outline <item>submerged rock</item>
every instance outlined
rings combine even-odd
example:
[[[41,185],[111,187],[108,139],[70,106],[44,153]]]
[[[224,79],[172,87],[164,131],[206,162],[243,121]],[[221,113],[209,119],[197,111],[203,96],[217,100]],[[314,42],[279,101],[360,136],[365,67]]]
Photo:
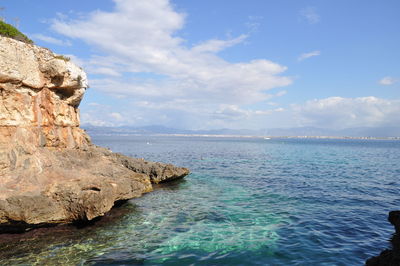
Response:
[[[166,164],[151,162],[127,157],[93,145],[88,135],[79,126],[79,104],[88,85],[85,72],[64,57],[53,54],[50,50],[4,37],[0,37],[0,232],[4,232],[60,223],[67,223],[83,220],[90,220],[103,215],[112,208],[115,202],[137,197],[152,190],[152,184],[184,177],[189,173],[188,169]]]
[[[381,252],[380,255],[370,258],[366,262],[366,266],[396,266],[400,265],[400,211],[390,211],[388,218],[389,222],[395,227],[395,233],[392,237],[390,241],[392,245],[392,250],[387,249]]]

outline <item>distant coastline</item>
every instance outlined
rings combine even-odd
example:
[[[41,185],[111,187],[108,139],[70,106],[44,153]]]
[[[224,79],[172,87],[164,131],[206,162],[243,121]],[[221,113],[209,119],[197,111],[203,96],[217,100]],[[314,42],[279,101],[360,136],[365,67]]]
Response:
[[[250,129],[227,129],[229,128],[196,130],[172,128],[158,125],[138,127],[132,126],[103,126],[83,125],[82,127],[91,135],[143,135],[174,136],[209,137],[224,137],[247,138],[258,138],[271,139],[282,138],[313,139],[360,139],[364,140],[371,139],[381,139],[396,140],[400,139],[400,127],[385,127],[373,128],[365,127],[341,129],[342,130],[310,127],[286,128],[276,128],[252,130]]]
[[[204,134],[206,135],[198,134],[154,134],[154,136],[168,136],[191,137],[210,137],[233,138],[250,138],[267,139],[265,140],[272,139],[349,139],[370,140],[400,140],[400,137],[359,137],[337,136],[261,136],[239,135],[210,135]]]
[[[159,134],[155,133],[151,134],[137,133],[89,133],[90,135],[97,136],[150,136],[154,137],[158,136],[163,137],[190,137],[213,138],[244,138],[263,139],[267,140],[278,139],[332,139],[353,140],[400,140],[400,137],[361,137],[339,136],[263,136],[241,135],[231,135],[209,134]]]

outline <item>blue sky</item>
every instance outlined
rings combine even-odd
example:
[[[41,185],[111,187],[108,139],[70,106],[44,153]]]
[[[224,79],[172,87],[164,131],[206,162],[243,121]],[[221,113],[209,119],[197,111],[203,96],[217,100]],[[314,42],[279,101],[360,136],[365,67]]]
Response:
[[[37,45],[47,47],[57,53],[68,55],[88,73],[90,87],[80,107],[82,123],[112,126],[125,125],[142,126],[155,124],[188,129],[243,128],[251,129],[308,126],[331,128],[400,126],[400,15],[400,2],[396,0],[340,0],[330,1],[282,0],[278,1],[258,0],[217,1],[153,0],[47,1],[14,0],[0,2],[0,6],[5,7],[1,14],[10,23],[15,24],[18,16],[18,28],[33,39]]]

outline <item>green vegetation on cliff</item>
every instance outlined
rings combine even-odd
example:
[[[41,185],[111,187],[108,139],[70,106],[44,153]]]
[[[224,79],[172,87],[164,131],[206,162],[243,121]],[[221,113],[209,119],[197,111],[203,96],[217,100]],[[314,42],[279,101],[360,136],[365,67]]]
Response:
[[[34,42],[27,37],[27,36],[22,33],[17,29],[13,26],[0,20],[0,35],[3,36],[12,38],[26,43],[32,43]]]
[[[60,59],[65,61],[66,62],[70,61],[70,57],[67,57],[63,55],[59,55],[55,56],[56,59]]]

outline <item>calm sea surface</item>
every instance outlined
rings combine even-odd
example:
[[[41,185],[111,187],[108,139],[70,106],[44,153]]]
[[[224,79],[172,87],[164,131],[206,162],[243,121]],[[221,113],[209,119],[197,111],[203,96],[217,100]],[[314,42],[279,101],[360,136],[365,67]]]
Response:
[[[341,265],[362,265],[367,258],[388,247],[388,240],[395,229],[386,221],[389,210],[400,209],[400,141],[373,140],[260,139],[226,138],[109,136],[97,136],[92,139],[97,144],[128,155],[149,160],[167,162],[190,168],[192,173],[183,180],[160,186],[157,190],[141,198],[132,200],[114,211],[118,216],[82,229],[67,228],[33,234],[22,239],[0,243],[0,265],[32,264],[73,265],[151,265],[155,264],[176,265]]]

